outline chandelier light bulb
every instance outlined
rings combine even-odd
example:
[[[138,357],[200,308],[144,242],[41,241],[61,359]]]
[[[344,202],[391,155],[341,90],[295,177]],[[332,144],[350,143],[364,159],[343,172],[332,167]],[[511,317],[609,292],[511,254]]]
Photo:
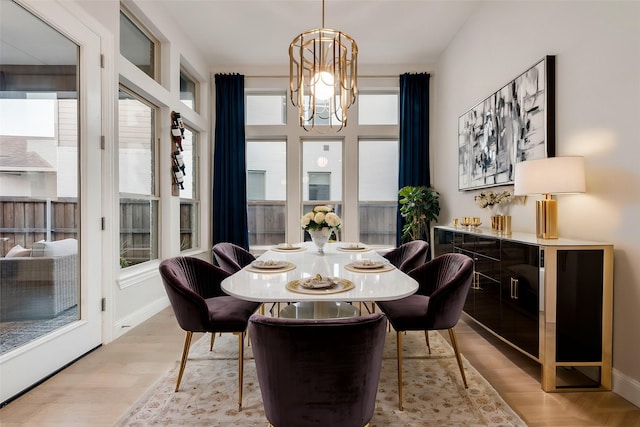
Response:
[[[326,71],[322,71],[314,75],[311,86],[311,90],[312,92],[318,100],[324,101],[334,96],[334,76],[330,73]]]

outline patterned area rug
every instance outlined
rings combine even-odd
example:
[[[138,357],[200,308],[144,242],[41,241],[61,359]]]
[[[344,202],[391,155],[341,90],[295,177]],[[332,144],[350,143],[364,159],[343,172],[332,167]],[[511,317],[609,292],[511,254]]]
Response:
[[[448,343],[437,333],[430,333],[432,355],[428,355],[423,332],[409,332],[403,339],[404,411],[398,411],[396,357],[396,333],[392,332],[386,335],[384,356],[375,412],[370,427],[395,426],[415,427],[433,426],[526,426],[483,377],[464,359],[464,363],[469,389],[464,388],[453,352]],[[245,353],[243,411],[237,411],[237,336],[226,334],[216,338],[213,352],[209,351],[210,335],[207,334],[192,346],[179,393],[174,392],[179,364],[146,392],[120,419],[117,425],[122,427],[155,426],[266,426],[268,422],[265,417],[251,347]]]

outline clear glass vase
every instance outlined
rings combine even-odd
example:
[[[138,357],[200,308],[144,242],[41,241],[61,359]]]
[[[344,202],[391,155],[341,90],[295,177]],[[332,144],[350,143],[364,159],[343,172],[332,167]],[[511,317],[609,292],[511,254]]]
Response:
[[[313,241],[317,248],[317,255],[324,255],[324,251],[323,249],[325,245],[328,241],[331,234],[331,230],[327,229],[326,233],[322,230],[310,230],[308,231]]]

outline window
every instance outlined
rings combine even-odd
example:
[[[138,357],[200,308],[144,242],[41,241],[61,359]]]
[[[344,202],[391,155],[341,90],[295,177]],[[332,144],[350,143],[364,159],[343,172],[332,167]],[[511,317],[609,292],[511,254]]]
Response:
[[[285,94],[277,93],[278,94],[268,93],[249,93],[246,97],[246,125],[282,125],[286,124],[286,105],[287,99]]]
[[[363,93],[358,96],[358,123],[361,125],[398,125],[399,121],[399,95],[396,93]]]
[[[308,188],[309,200],[330,200],[331,178],[331,172],[308,172]]]
[[[197,86],[195,79],[191,78],[188,73],[181,69],[180,74],[180,98],[181,102],[194,111],[198,111]]]
[[[158,217],[159,199],[157,195],[156,170],[156,133],[155,129],[157,108],[146,102],[131,92],[122,87],[119,91],[118,113],[119,135],[119,181],[120,203],[120,266],[126,267],[158,258]]]
[[[302,212],[308,212],[315,206],[319,204],[330,205],[340,217],[342,209],[342,179],[343,175],[342,148],[342,140],[303,140],[302,180],[303,184],[303,203]]]
[[[359,144],[359,163],[358,192],[359,206],[360,240],[368,244],[396,245],[396,234],[398,186],[399,145],[397,140],[376,140],[360,139]]]
[[[254,140],[247,142],[247,185],[249,242],[250,246],[257,246],[277,244],[285,241],[286,209],[286,140]]]
[[[158,57],[159,45],[158,41],[141,25],[137,21],[128,11],[121,10],[120,15],[120,53],[128,60],[154,80],[159,81],[159,76],[157,64],[159,63]]]
[[[247,200],[252,201],[265,200],[266,194],[266,170],[249,170],[247,173]]]
[[[183,189],[180,189],[180,250],[183,251],[196,248],[200,246],[200,232],[199,228],[200,220],[199,179],[199,134],[188,127],[185,127],[184,137],[182,141],[182,153],[186,176],[183,183]]]
[[[360,96],[357,104],[349,110],[349,124],[338,133],[328,129],[329,119],[316,118],[317,132],[307,132],[301,127],[297,108],[292,106],[287,95],[288,78],[245,77],[246,97],[247,172],[250,247],[255,247],[258,241],[265,245],[267,233],[273,233],[271,243],[294,242],[310,238],[300,228],[299,217],[317,205],[324,204],[331,206],[342,219],[342,226],[337,238],[353,242],[359,241],[371,245],[395,246],[399,149],[398,144],[399,132],[398,79],[394,75],[360,79]],[[258,145],[274,141],[281,141],[277,148],[259,149]],[[276,200],[269,194],[274,184],[282,195]],[[272,209],[278,206],[278,216],[265,210],[257,212],[269,205]],[[272,157],[277,154],[280,163],[274,166]],[[277,216],[278,221],[277,232],[273,225]],[[263,200],[259,200],[262,191],[266,192]]]

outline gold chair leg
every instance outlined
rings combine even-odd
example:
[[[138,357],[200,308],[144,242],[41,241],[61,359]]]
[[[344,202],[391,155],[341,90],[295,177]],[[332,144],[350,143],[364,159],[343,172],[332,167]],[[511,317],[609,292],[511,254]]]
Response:
[[[398,388],[399,410],[402,411],[403,409],[403,397],[402,374],[402,332],[398,331],[397,334],[397,358],[398,380]]]
[[[265,305],[263,304],[261,304],[261,315],[264,315],[265,313]]]
[[[245,335],[243,331],[238,333],[234,333],[238,335],[238,361],[239,383],[238,410],[238,411],[242,411],[242,405],[243,383],[243,373],[244,351],[244,339]]]
[[[425,330],[425,334],[426,344],[428,348],[428,353],[431,354],[430,343],[429,339],[428,330]]]
[[[215,332],[212,332],[211,334],[210,347],[210,351],[212,351],[214,345],[215,339]]]
[[[186,334],[183,351],[181,362],[176,385],[175,392],[178,392],[181,381],[186,364],[188,355],[193,334],[191,331],[187,331]]]
[[[451,329],[448,329],[452,345],[453,348],[457,359],[457,361],[461,374],[465,388],[468,388],[461,357],[458,347],[455,332],[453,328],[449,328]]]

